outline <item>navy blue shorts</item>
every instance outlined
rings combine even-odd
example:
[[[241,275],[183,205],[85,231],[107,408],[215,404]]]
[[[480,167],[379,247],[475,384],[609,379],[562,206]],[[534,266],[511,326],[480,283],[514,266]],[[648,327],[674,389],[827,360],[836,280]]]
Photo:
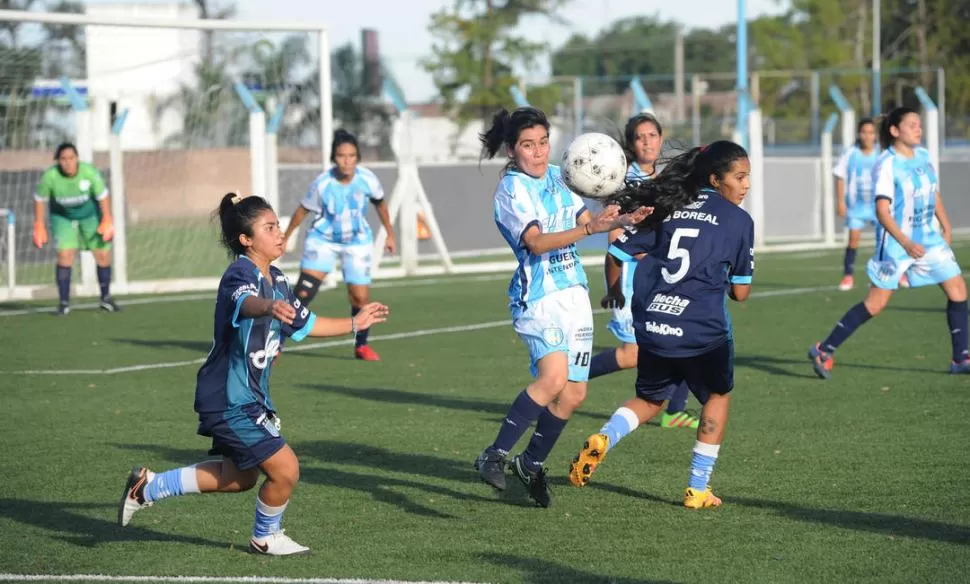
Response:
[[[733,389],[734,379],[734,359],[733,342],[729,340],[719,346],[701,355],[686,357],[666,357],[655,354],[641,347],[638,352],[638,372],[635,386],[637,397],[648,401],[661,402],[670,399],[679,384],[686,383],[690,390],[701,404],[705,404],[711,394],[727,394]]]
[[[241,408],[213,414],[200,414],[198,434],[212,438],[212,447],[207,453],[211,455],[220,455],[230,459],[239,470],[246,470],[257,467],[285,446],[286,442],[274,425],[270,412],[258,404],[249,404]]]

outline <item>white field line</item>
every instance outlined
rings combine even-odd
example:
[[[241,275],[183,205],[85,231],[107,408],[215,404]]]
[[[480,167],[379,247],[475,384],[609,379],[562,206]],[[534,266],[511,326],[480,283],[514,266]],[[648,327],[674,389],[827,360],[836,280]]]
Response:
[[[508,274],[490,274],[465,277],[458,276],[442,278],[438,277],[407,280],[401,280],[381,281],[371,284],[370,289],[410,288],[409,287],[504,280],[508,280],[512,277]],[[141,298],[116,300],[122,308],[130,306],[205,300],[215,300],[215,291],[208,293],[182,294],[153,296]],[[57,310],[55,306],[41,306],[36,308],[5,310],[0,310],[0,317],[23,316],[33,314],[53,313]],[[70,306],[72,310],[95,310],[99,308],[99,304],[95,302],[89,302]],[[330,289],[323,285],[320,290]]]
[[[203,364],[204,357],[190,360],[144,364],[104,369],[37,370],[24,370],[0,372],[0,374],[33,375],[109,375]],[[452,333],[459,333],[508,326],[512,323],[508,320],[498,320],[479,323],[410,331],[369,337],[374,341],[389,341]],[[822,291],[833,291],[837,289],[834,285],[826,286],[771,290],[752,293],[750,299],[807,294]],[[353,343],[352,337],[344,339],[314,343],[302,343],[285,349],[286,353],[296,352],[349,345]],[[608,311],[597,309],[593,314],[600,314]]]
[[[0,582],[126,582],[171,583],[273,584],[472,584],[463,582],[439,581],[421,581],[357,579],[318,578],[259,577],[179,576],[118,576],[95,574],[74,574],[52,575],[14,574],[0,573]]]

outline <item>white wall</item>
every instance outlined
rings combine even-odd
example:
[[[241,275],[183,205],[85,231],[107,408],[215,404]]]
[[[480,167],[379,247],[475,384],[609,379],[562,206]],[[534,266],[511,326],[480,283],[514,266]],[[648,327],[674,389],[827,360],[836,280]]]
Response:
[[[177,110],[170,110],[158,121],[154,114],[156,104],[177,92],[181,82],[191,83],[194,78],[193,68],[200,58],[201,31],[185,29],[164,29],[99,26],[87,26],[86,31],[86,51],[89,91],[96,121],[94,144],[96,150],[108,149],[109,123],[109,102],[117,100],[119,112],[126,107],[130,109],[122,139],[125,150],[157,149],[166,138],[181,131],[181,116]],[[194,19],[198,18],[196,6],[184,3],[115,3],[109,4],[86,4],[86,14],[94,16],[105,16],[165,19]]]

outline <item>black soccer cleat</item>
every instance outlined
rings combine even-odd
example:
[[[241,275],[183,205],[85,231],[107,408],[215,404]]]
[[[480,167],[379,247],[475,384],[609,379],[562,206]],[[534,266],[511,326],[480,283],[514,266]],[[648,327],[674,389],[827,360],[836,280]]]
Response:
[[[63,302],[65,303],[60,303],[57,309],[55,314],[58,316],[66,316],[70,314],[71,309],[69,303]]]
[[[505,457],[494,451],[489,448],[483,451],[475,461],[474,465],[482,481],[488,484],[499,491],[504,491],[507,487],[507,483],[505,469],[507,464]]]
[[[537,472],[533,472],[527,469],[523,460],[523,455],[517,455],[511,459],[510,466],[513,472],[527,489],[529,495],[538,506],[545,508],[551,506],[551,494],[546,476],[546,469],[542,468]]]
[[[102,311],[109,312],[119,312],[121,309],[114,301],[110,296],[100,300],[99,307]]]

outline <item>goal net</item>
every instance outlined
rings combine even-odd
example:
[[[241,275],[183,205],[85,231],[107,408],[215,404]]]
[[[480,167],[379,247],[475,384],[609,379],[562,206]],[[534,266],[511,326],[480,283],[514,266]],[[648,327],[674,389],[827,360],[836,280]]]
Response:
[[[91,163],[100,171],[111,194],[116,228],[114,286],[118,294],[212,288],[230,259],[218,243],[218,224],[211,216],[225,192],[265,195],[280,212],[278,163],[306,163],[322,168],[332,128],[327,32],[318,26],[199,20],[194,6],[174,3],[142,5],[87,4],[85,14],[0,11],[6,34],[0,34],[0,171],[0,206],[16,218],[15,267],[17,289],[6,296],[27,298],[53,295],[54,250],[51,242],[39,250],[33,243],[34,194],[43,171],[54,163],[53,154],[59,142],[76,143],[82,161]],[[96,293],[92,259],[84,256],[74,268],[75,294]]]

